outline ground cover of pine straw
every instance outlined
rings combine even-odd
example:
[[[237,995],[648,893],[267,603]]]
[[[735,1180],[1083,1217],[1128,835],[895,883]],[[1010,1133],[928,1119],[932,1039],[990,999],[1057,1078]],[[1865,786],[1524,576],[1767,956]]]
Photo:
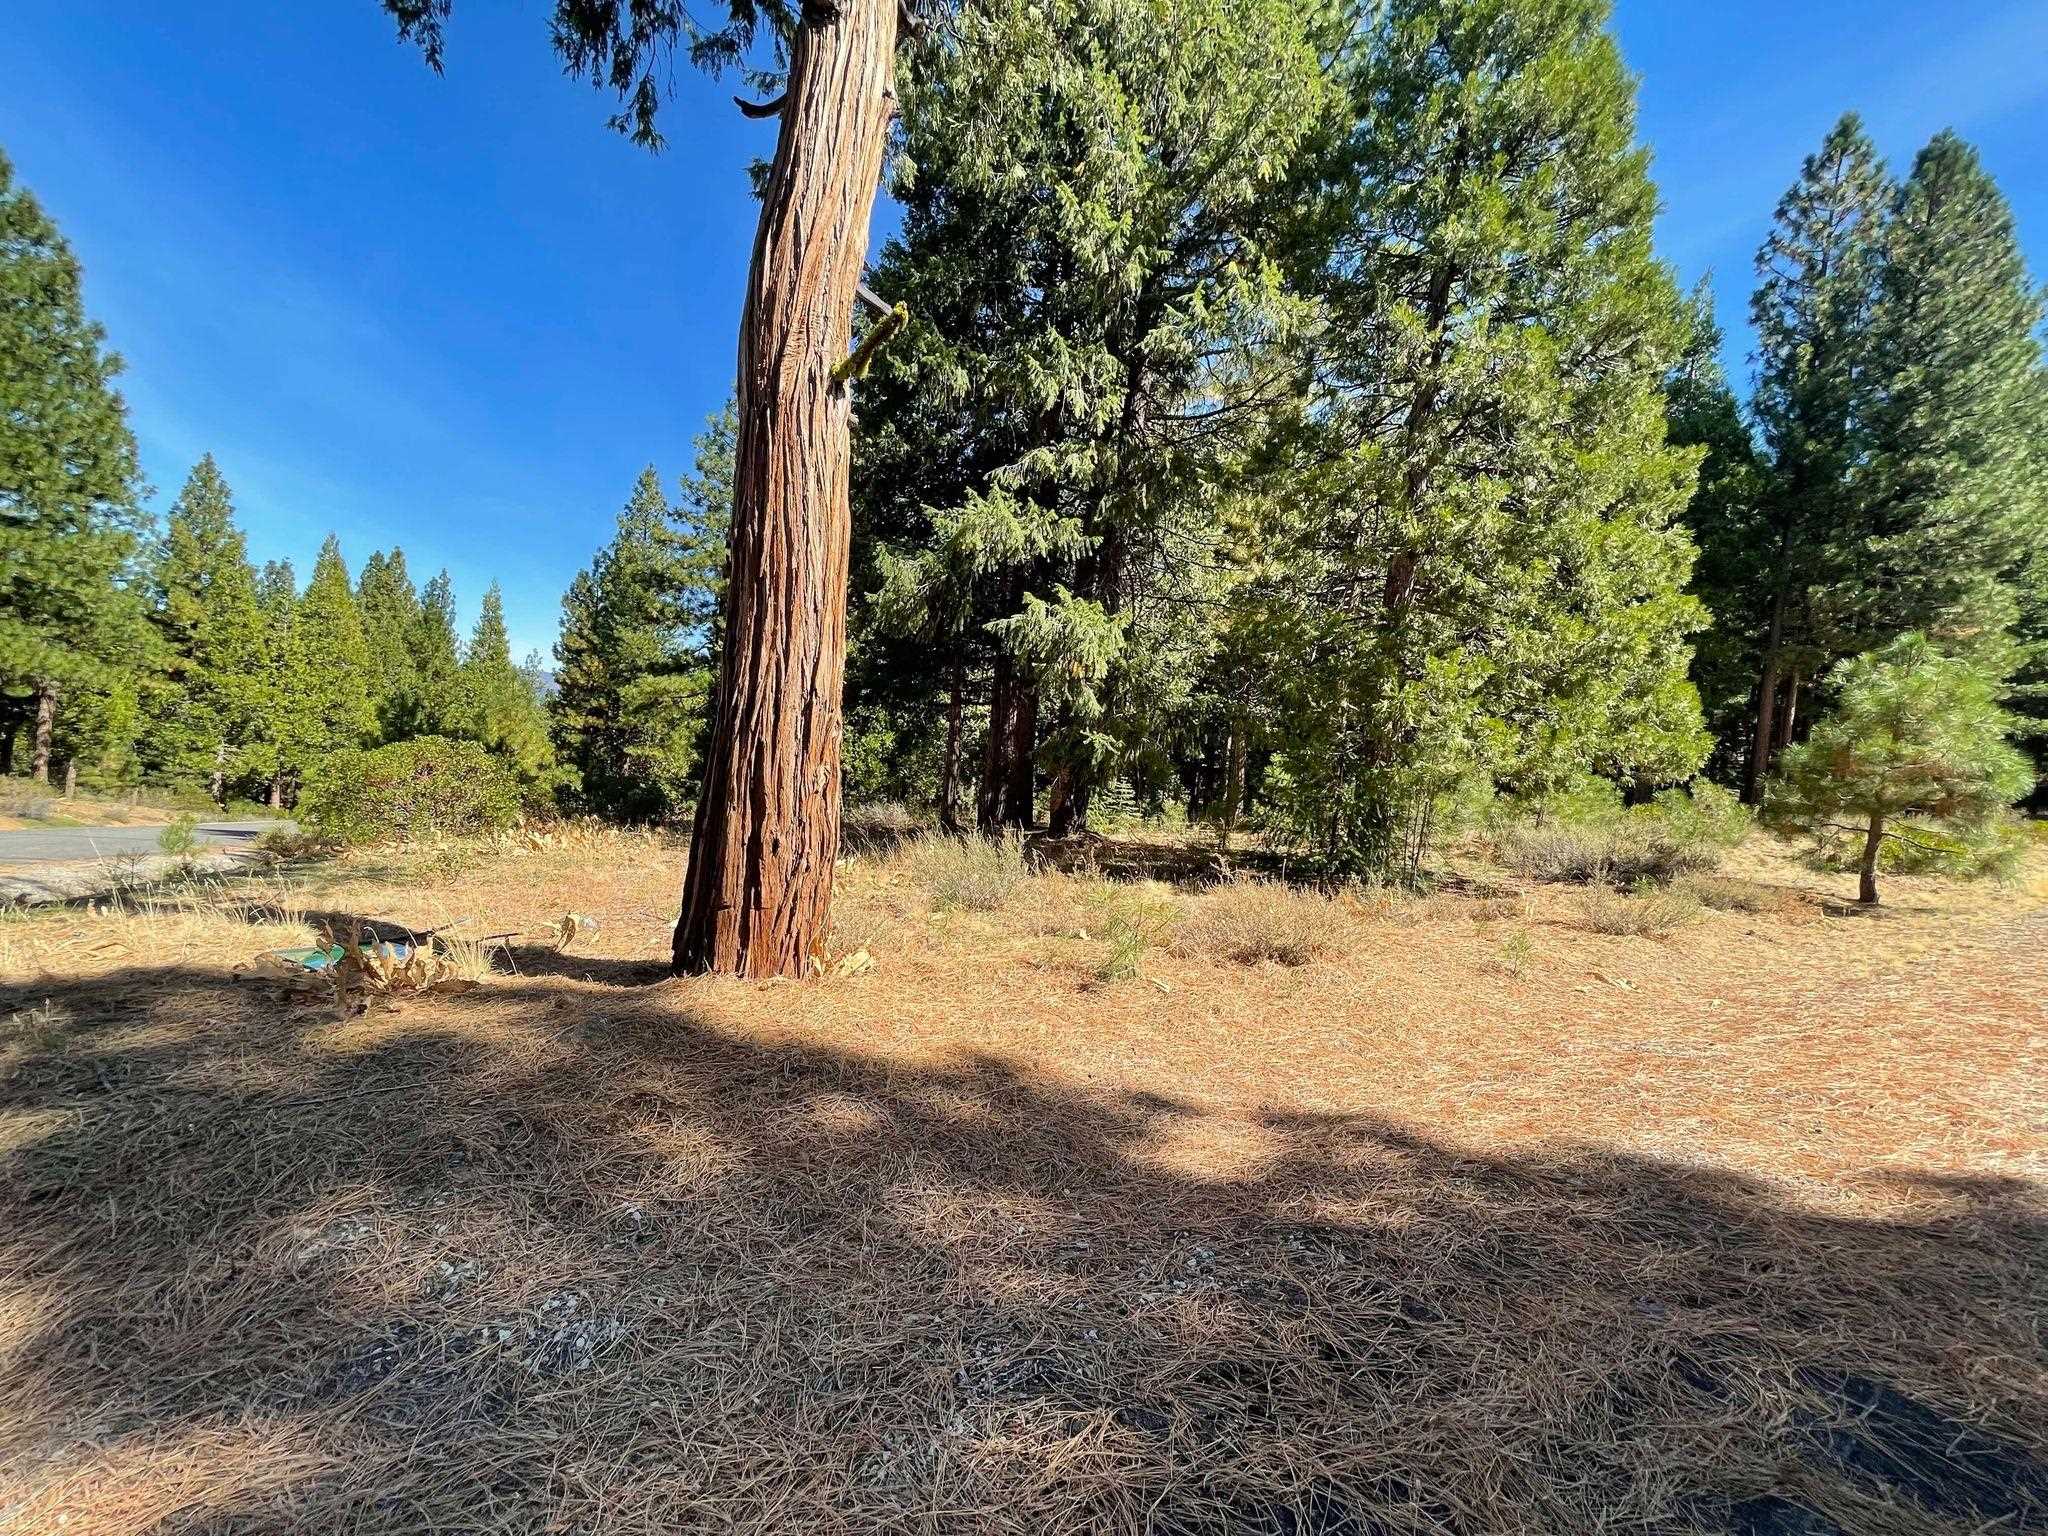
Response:
[[[0,1529],[12,1531],[879,1531],[1261,1533],[2015,1531],[2048,1523],[2044,1057],[2048,884],[2001,890],[1894,879],[1883,914],[1847,916],[1839,886],[1760,848],[1737,861],[1764,910],[1711,910],[1660,938],[1590,932],[1571,893],[1474,873],[1462,890],[1418,900],[1344,898],[1308,963],[1242,965],[1204,946],[1201,891],[1040,873],[973,910],[936,900],[912,852],[877,850],[844,871],[837,944],[877,963],[801,985],[659,979],[681,854],[660,840],[617,836],[484,855],[448,850],[0,921]],[[354,917],[538,932],[571,909],[602,925],[568,952],[517,941],[484,987],[348,1013],[237,977],[238,961]]]

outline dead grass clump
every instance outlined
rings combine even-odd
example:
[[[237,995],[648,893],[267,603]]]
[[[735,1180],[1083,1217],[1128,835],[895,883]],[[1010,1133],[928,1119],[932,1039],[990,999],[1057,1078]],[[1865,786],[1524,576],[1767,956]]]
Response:
[[[1694,875],[1679,883],[1676,888],[1706,908],[1717,911],[1749,913],[1753,914],[1782,909],[1786,904],[1785,895],[1769,886],[1753,881],[1729,877]]]
[[[1218,958],[1246,966],[1269,962],[1298,967],[1340,951],[1345,933],[1344,916],[1337,903],[1327,896],[1276,882],[1241,876],[1204,896],[1176,935],[1176,952]]]
[[[1007,906],[1030,876],[1020,840],[1014,837],[998,841],[972,837],[933,836],[909,843],[905,857],[912,880],[924,889],[937,908],[981,912],[997,911]]]
[[[1686,874],[1710,870],[1719,862],[1720,849],[1710,841],[1682,836],[1663,826],[1646,821],[1627,821],[1610,824],[1560,824],[1516,829],[1503,837],[1498,848],[1502,861],[1525,878],[1556,883],[1627,885],[1646,880],[1664,883]]]
[[[1696,920],[1701,910],[1700,902],[1690,893],[1679,889],[1653,889],[1630,895],[1606,886],[1594,885],[1579,895],[1580,912],[1587,926],[1595,932],[1617,936],[1644,937],[1663,936]]]

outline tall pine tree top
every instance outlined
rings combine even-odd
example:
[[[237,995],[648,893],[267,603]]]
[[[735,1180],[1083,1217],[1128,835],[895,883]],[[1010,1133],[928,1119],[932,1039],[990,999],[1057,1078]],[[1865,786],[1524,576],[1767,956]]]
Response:
[[[1861,453],[1868,357],[1863,336],[1876,291],[1883,218],[1891,193],[1890,181],[1856,113],[1848,113],[1835,125],[1778,205],[1772,229],[1755,260],[1760,281],[1752,301],[1759,371],[1752,405],[1774,465],[1773,495],[1788,548],[1824,543],[1843,518],[1846,476]]]
[[[139,526],[137,452],[122,400],[112,385],[121,361],[105,347],[104,332],[83,312],[81,270],[70,248],[33,196],[15,182],[11,162],[0,154],[0,395],[6,406],[0,410],[0,688],[32,687],[98,677],[121,662],[123,608],[110,602],[111,587],[129,563]]]
[[[2039,531],[2048,488],[2041,480],[2032,410],[2042,357],[2038,332],[2044,308],[2026,269],[2008,205],[1971,146],[1945,131],[1919,152],[1886,228],[1869,341],[1869,464],[1860,477],[1869,571],[1861,583],[1873,640],[1914,628],[1965,636],[2004,618],[1998,588],[2014,574]]]
[[[357,596],[373,678],[372,694],[380,725],[387,737],[400,725],[412,684],[411,640],[419,615],[419,598],[408,572],[403,550],[395,547],[387,557],[381,550],[370,554],[358,579]]]
[[[265,623],[243,533],[236,524],[232,492],[210,453],[196,464],[170,511],[154,567],[155,618],[165,653],[165,683],[153,708],[159,722],[143,742],[145,758],[156,772],[187,779],[208,778],[231,769],[254,734],[263,699]]]
[[[370,657],[346,564],[337,538],[330,534],[321,548],[297,612],[290,639],[289,671],[304,703],[299,736],[291,745],[288,765],[303,770],[333,751],[361,746],[371,739],[376,724],[371,699]]]

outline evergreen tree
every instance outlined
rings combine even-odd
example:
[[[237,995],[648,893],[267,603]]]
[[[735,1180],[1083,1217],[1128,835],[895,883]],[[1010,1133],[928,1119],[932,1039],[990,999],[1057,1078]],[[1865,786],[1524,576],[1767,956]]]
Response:
[[[1335,230],[1322,277],[1331,316],[1317,362],[1328,391],[1322,465],[1271,499],[1245,542],[1279,574],[1257,585],[1261,633],[1273,648],[1284,739],[1271,784],[1279,819],[1310,847],[1340,867],[1392,873],[1413,866],[1441,798],[1472,777],[1535,792],[1589,772],[1648,782],[1687,775],[1705,752],[1684,637],[1703,622],[1697,603],[1681,591],[1694,551],[1677,520],[1692,493],[1699,451],[1667,446],[1663,384],[1687,337],[1683,304],[1650,247],[1656,196],[1634,136],[1634,86],[1607,31],[1605,0],[1395,0],[1345,61],[1355,125],[1331,178]]]
[[[407,702],[413,695],[412,641],[420,614],[420,600],[408,573],[403,549],[394,548],[389,555],[373,551],[358,578],[357,597],[373,676],[372,699],[383,740],[396,739],[403,725]]]
[[[133,687],[127,679],[137,657],[135,606],[126,590],[139,527],[137,457],[123,402],[111,383],[122,366],[82,307],[80,267],[68,245],[32,195],[15,182],[10,160],[0,154],[0,382],[4,382],[4,409],[0,409],[0,713],[10,740],[21,722],[31,722],[34,772],[47,779],[65,698],[109,700]]]
[[[1790,739],[1802,685],[1845,648],[1843,629],[1853,624],[1856,569],[1862,546],[1853,473],[1868,450],[1869,316],[1875,299],[1888,178],[1858,118],[1853,112],[1839,120],[1779,204],[1771,233],[1756,257],[1760,284],[1751,303],[1760,363],[1753,407],[1769,466],[1754,549],[1761,611],[1722,618],[1752,625],[1760,657],[1744,797],[1754,803],[1776,752]]]
[[[245,752],[245,761],[258,779],[268,805],[278,809],[296,800],[297,785],[287,762],[288,746],[309,734],[302,717],[310,705],[303,679],[294,669],[300,658],[292,643],[299,602],[295,573],[288,561],[267,561],[257,581],[257,601],[263,620],[261,699],[254,736]]]
[[[151,723],[144,745],[146,765],[160,777],[206,784],[215,801],[224,803],[229,785],[248,773],[264,773],[268,764],[242,760],[255,738],[264,701],[262,689],[264,622],[242,531],[236,525],[231,491],[210,453],[198,461],[170,511],[154,569],[155,621],[167,662],[146,703]]]
[[[1982,661],[2001,672],[2010,666],[2008,630],[2018,608],[2012,584],[2043,525],[2048,499],[2032,410],[2040,377],[2042,301],[2029,279],[2008,206],[1971,147],[1945,132],[1919,152],[1886,228],[1868,342],[1868,461],[1859,471],[1859,521],[1866,540],[1856,584],[1859,640],[1872,645],[1913,629],[1977,647]]]
[[[404,692],[397,703],[386,733],[393,740],[421,736],[456,736],[462,734],[464,723],[459,645],[452,580],[445,568],[425,586],[407,643],[408,666]]]
[[[1878,903],[1878,860],[1887,839],[1913,843],[1905,818],[1937,822],[1968,837],[1985,833],[1988,820],[2032,789],[2033,777],[2024,759],[2006,743],[2011,720],[1998,705],[1996,679],[1965,659],[1942,655],[1925,637],[1910,633],[1880,651],[1844,661],[1828,679],[1836,704],[1804,743],[1784,753],[1784,777],[1772,799],[1772,815],[1781,822],[1817,834],[1848,832],[1862,837],[1860,901]]]
[[[700,437],[696,478],[684,481],[682,521],[666,500],[653,467],[644,470],[618,520],[613,540],[575,580],[565,598],[552,712],[555,735],[565,766],[574,772],[581,802],[598,813],[634,820],[672,816],[686,803],[711,689],[715,619],[730,459],[729,410]]]
[[[323,544],[304,593],[299,600],[286,647],[286,674],[300,701],[290,717],[282,752],[284,771],[300,782],[309,768],[336,751],[360,747],[373,738],[376,722],[371,700],[371,666],[362,624],[338,540],[331,533]]]
[[[1334,100],[1317,54],[1324,17],[1283,0],[1178,0],[1158,7],[1115,0],[1063,0],[1047,6],[966,10],[951,45],[905,89],[904,233],[882,260],[876,283],[917,317],[911,342],[886,358],[873,416],[864,415],[863,529],[892,546],[879,561],[881,628],[946,653],[955,664],[935,678],[947,702],[947,784],[955,777],[965,668],[986,672],[989,717],[977,814],[984,827],[1033,819],[1037,763],[1050,769],[1053,829],[1084,823],[1091,787],[1152,755],[1186,669],[1159,666],[1192,644],[1184,553],[1208,539],[1218,495],[1286,380],[1277,345],[1307,318],[1307,305],[1284,289],[1273,254],[1291,200],[1277,192]],[[894,671],[878,646],[875,671]]]
[[[494,581],[486,594],[459,674],[465,719],[461,734],[480,743],[507,763],[523,786],[552,788],[554,761],[545,707],[511,659],[500,588]]]
[[[1710,628],[1697,639],[1692,673],[1715,744],[1709,770],[1730,783],[1739,782],[1746,759],[1755,683],[1761,659],[1758,637],[1747,618],[1767,607],[1763,568],[1756,555],[1768,538],[1761,504],[1764,466],[1741,406],[1718,360],[1724,336],[1713,314],[1710,288],[1704,279],[1689,298],[1690,341],[1665,384],[1668,431],[1672,444],[1704,448],[1697,485],[1684,520],[1699,550],[1691,585],[1711,616]]]

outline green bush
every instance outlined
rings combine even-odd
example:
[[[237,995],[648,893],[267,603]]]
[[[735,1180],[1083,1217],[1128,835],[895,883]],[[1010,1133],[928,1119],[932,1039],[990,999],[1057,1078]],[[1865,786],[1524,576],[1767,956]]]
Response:
[[[515,823],[519,807],[519,788],[502,762],[476,743],[424,736],[371,750],[339,752],[323,761],[308,778],[298,806],[299,819],[313,835],[347,845],[423,840],[437,836],[470,836],[501,830]]]
[[[1624,809],[1617,798],[1582,791],[1568,801],[1555,798],[1545,804],[1545,819],[1537,825],[1511,826],[1495,834],[1501,860],[1526,878],[1563,883],[1629,885],[1645,881],[1661,883],[1716,867],[1723,851],[1740,843],[1752,826],[1750,814],[1728,790],[1703,782],[1689,791],[1671,789],[1658,794],[1651,804]],[[1574,810],[1573,815],[1559,815],[1561,805]]]
[[[1650,811],[1678,841],[1726,849],[1738,846],[1754,827],[1754,817],[1733,791],[1702,779],[1686,790],[1668,789],[1654,796]]]
[[[197,845],[196,829],[197,823],[196,818],[187,812],[175,817],[161,829],[158,838],[158,847],[164,853],[172,855],[183,855],[191,853]]]

